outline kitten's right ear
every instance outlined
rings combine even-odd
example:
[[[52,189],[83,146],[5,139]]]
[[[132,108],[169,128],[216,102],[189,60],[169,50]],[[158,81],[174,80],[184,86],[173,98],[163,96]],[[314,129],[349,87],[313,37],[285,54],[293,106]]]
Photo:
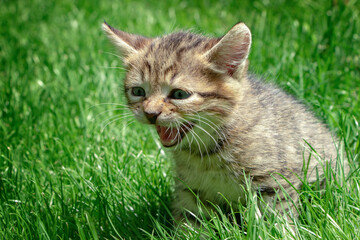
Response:
[[[243,23],[238,23],[229,30],[228,33],[223,36],[216,45],[213,46],[205,55],[208,60],[215,65],[218,70],[223,71],[227,71],[231,76],[237,72],[241,74],[246,71],[247,65],[247,59],[249,54],[251,43],[251,33],[248,27]]]
[[[135,54],[141,49],[151,42],[151,39],[138,35],[127,33],[116,29],[107,24],[108,23],[104,21],[103,25],[102,23],[102,28],[105,33],[115,46],[119,49],[123,56],[124,57],[126,57],[132,54]]]

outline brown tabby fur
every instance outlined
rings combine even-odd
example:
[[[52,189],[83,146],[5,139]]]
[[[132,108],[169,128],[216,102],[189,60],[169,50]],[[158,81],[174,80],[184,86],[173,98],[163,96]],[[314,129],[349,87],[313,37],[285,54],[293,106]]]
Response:
[[[183,219],[184,208],[196,214],[200,211],[197,204],[198,198],[210,209],[209,201],[220,206],[226,205],[224,197],[232,203],[244,202],[244,193],[245,175],[250,177],[252,189],[260,194],[271,204],[278,191],[280,196],[276,208],[280,209],[286,198],[281,193],[279,183],[296,203],[298,197],[297,192],[281,175],[291,182],[296,189],[301,188],[301,182],[297,176],[303,177],[303,163],[309,159],[311,150],[307,142],[316,150],[309,164],[307,179],[313,183],[316,179],[316,171],[322,176],[324,159],[331,160],[334,167],[337,153],[332,136],[326,126],[320,122],[301,104],[292,97],[270,84],[266,84],[247,73],[248,57],[251,44],[251,32],[243,23],[236,24],[227,34],[220,38],[209,38],[187,32],[180,32],[156,38],[148,38],[119,31],[104,23],[102,28],[122,54],[127,73],[125,80],[125,89],[129,107],[139,121],[147,124],[152,123],[159,126],[176,129],[178,135],[186,133],[182,138],[174,138],[177,142],[170,148],[175,162],[176,177],[175,198],[173,204],[173,213],[176,219]],[[191,95],[185,99],[175,99],[169,95],[175,89],[181,89]],[[134,96],[132,92],[134,87],[144,88],[145,96]]]

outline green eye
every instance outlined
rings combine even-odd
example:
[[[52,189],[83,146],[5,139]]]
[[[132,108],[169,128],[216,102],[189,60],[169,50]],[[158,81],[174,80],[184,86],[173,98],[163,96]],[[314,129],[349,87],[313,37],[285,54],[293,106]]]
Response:
[[[139,87],[133,87],[131,90],[131,92],[133,96],[137,96],[144,97],[145,95],[145,90],[143,88]]]
[[[183,90],[179,89],[176,89],[172,90],[169,97],[173,99],[185,99],[189,97],[190,97],[191,94]]]

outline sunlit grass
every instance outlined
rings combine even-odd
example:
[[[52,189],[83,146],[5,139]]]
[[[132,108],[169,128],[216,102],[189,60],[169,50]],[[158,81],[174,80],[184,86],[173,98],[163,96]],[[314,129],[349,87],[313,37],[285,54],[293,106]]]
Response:
[[[359,136],[360,102],[360,35],[359,1],[349,1],[346,5],[341,1],[240,1],[114,1],[2,1],[0,19],[2,24],[0,31],[0,239],[90,239],[197,238],[204,235],[216,239],[260,239],[284,239],[292,237],[299,239],[356,239],[360,237],[360,197],[358,164],[360,144]],[[153,36],[185,28],[211,35],[220,36],[238,21],[244,21],[253,32],[253,45],[250,56],[250,71],[278,84],[287,91],[303,101],[339,136],[344,146],[339,151],[339,158],[345,156],[350,161],[353,173],[344,180],[339,171],[334,174],[328,170],[325,190],[318,185],[304,185],[301,191],[300,217],[294,220],[295,228],[289,227],[289,221],[269,210],[268,214],[256,218],[257,197],[249,191],[246,206],[240,206],[241,228],[220,210],[211,213],[211,220],[200,216],[201,229],[184,229],[173,226],[169,208],[172,197],[173,185],[170,155],[161,150],[154,130],[134,122],[123,105],[124,101],[122,82],[124,75],[121,63],[99,27],[104,20],[126,31]]]

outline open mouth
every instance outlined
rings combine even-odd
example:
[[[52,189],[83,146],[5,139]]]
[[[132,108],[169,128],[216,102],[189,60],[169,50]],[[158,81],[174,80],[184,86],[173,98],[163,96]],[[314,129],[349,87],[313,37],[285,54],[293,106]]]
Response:
[[[189,122],[184,124],[183,125],[182,123],[180,127],[176,127],[164,126],[156,125],[156,129],[159,136],[161,142],[164,147],[171,147],[181,142],[182,140],[189,131],[193,128],[194,124]]]

